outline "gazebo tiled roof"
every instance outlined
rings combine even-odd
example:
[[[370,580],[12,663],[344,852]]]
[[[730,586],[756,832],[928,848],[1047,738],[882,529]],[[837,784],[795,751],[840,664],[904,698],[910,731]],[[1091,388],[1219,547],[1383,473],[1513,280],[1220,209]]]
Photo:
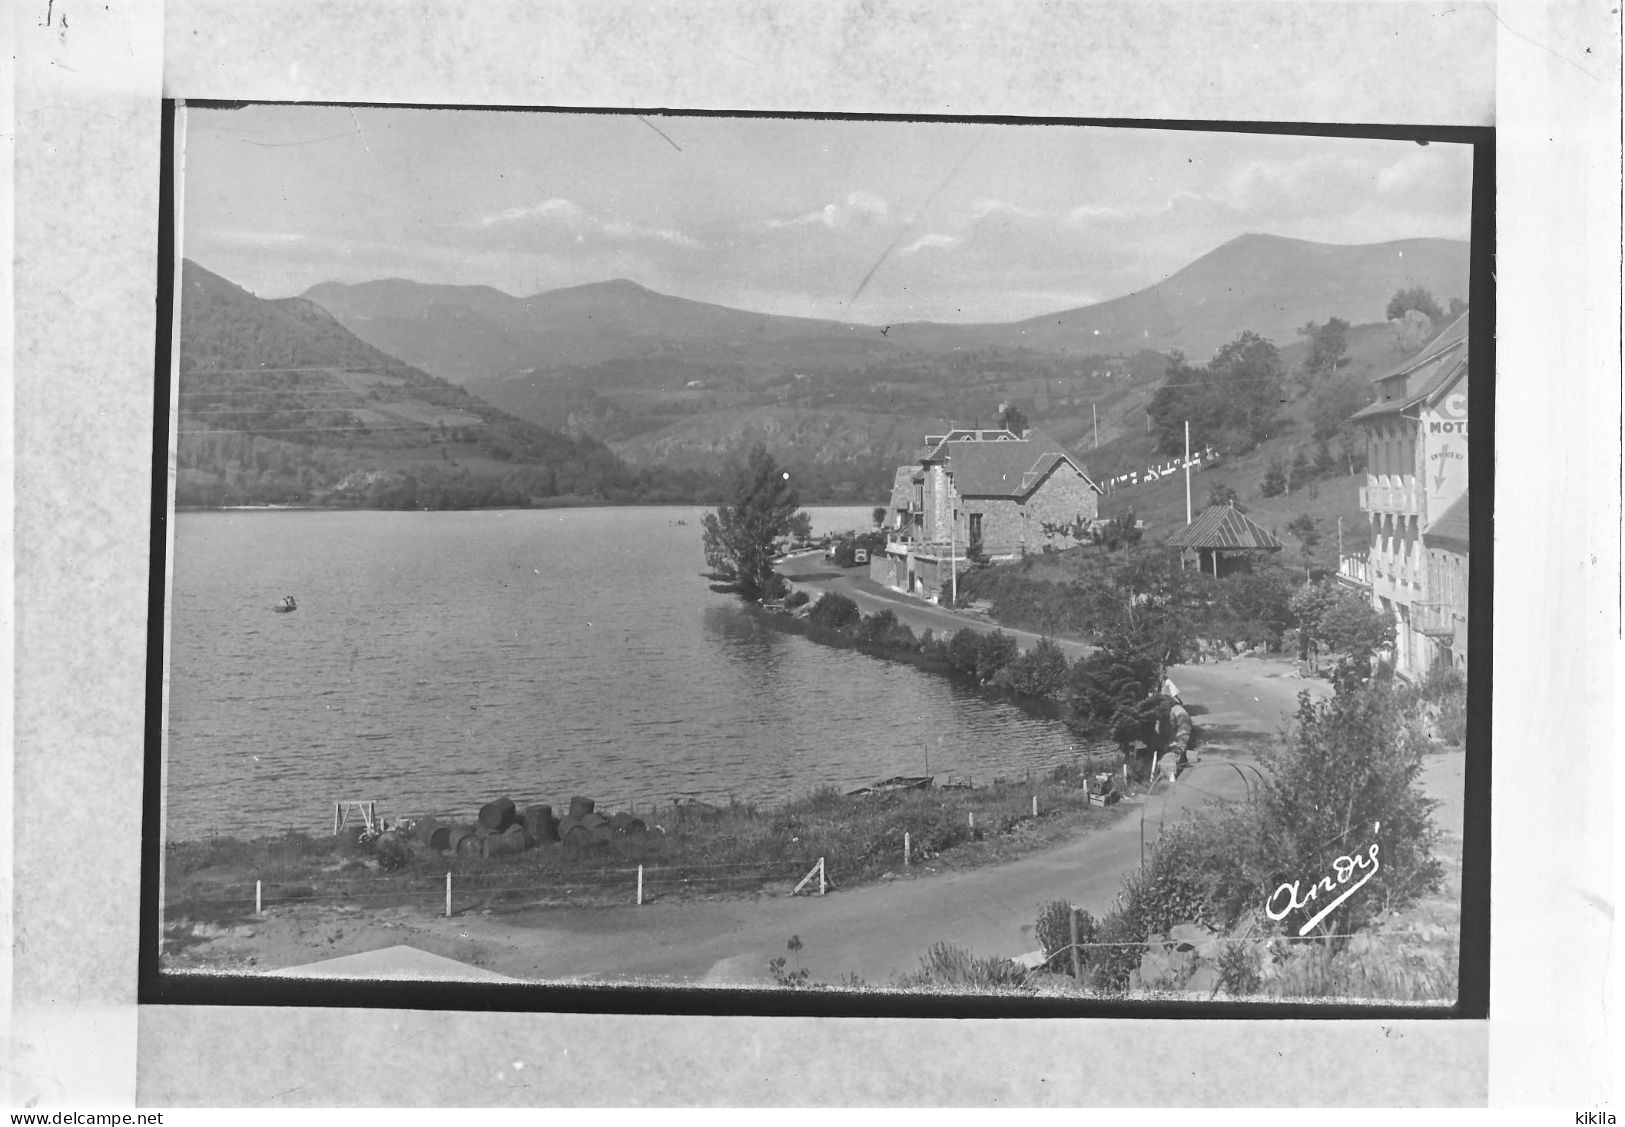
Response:
[[[1276,537],[1230,505],[1216,505],[1208,508],[1194,518],[1190,524],[1172,534],[1166,542],[1169,547],[1197,549],[1223,549],[1277,551],[1284,547]]]

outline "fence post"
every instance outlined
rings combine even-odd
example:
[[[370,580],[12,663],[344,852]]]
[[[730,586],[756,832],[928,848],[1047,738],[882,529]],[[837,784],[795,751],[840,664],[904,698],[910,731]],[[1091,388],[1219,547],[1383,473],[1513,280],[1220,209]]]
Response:
[[[1032,816],[1037,819],[1038,816],[1038,799],[1036,793],[1032,797]]]
[[[262,882],[256,879],[255,902],[255,916],[262,915]]]
[[[643,865],[639,864],[637,871],[637,905],[641,906],[643,902]]]
[[[970,829],[974,832],[975,824],[975,818],[974,811],[968,812],[968,821]]]
[[[1071,957],[1074,979],[1081,983],[1082,978],[1079,948],[1078,911],[1077,906],[1069,904],[1070,935],[1071,941]]]
[[[906,868],[910,865],[910,834],[905,830],[904,841],[903,863]]]
[[[821,897],[825,894],[825,862],[822,856],[819,861],[819,893]]]
[[[449,918],[452,914],[452,872],[447,870],[445,884],[445,916]]]

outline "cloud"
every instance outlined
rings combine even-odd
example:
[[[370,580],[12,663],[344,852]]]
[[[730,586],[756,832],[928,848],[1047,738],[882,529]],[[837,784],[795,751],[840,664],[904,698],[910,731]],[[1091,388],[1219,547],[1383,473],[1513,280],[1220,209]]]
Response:
[[[274,250],[294,246],[308,241],[308,236],[302,233],[294,233],[234,228],[208,229],[191,236],[205,242],[218,244],[223,246],[259,248]]]
[[[591,235],[618,242],[651,241],[688,249],[698,249],[702,244],[684,233],[669,228],[639,224],[625,219],[605,219],[589,212],[571,200],[554,197],[528,207],[515,207],[481,217],[473,225],[482,231],[530,230],[540,232],[551,231],[573,235],[577,242],[583,242]]]
[[[979,223],[993,217],[1011,219],[1036,220],[1046,218],[1046,213],[1018,205],[1002,200],[984,197],[976,200],[970,205],[968,223],[972,224]]]
[[[848,194],[843,201],[827,203],[822,207],[790,219],[770,218],[762,221],[762,225],[772,230],[802,227],[822,226],[832,230],[839,230],[854,226],[880,224],[889,220],[890,210],[887,201],[873,192],[858,190]]]
[[[962,243],[963,239],[959,236],[937,233],[932,233],[921,236],[900,249],[899,253],[907,255],[926,249],[939,249],[946,250],[955,248]]]

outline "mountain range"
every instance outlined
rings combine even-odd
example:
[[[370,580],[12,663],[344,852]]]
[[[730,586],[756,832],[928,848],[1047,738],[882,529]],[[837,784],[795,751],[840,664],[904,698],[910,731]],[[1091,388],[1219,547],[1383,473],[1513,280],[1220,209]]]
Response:
[[[660,493],[668,485],[628,466],[599,441],[586,436],[570,436],[510,415],[456,385],[388,355],[349,332],[322,307],[304,298],[262,299],[189,260],[182,266],[177,394],[177,505],[316,503],[422,508],[526,505],[538,498],[675,499]]]
[[[1349,247],[1250,233],[1224,244],[1150,287],[1114,300],[1011,323],[867,325],[757,313],[661,294],[623,279],[516,297],[487,286],[428,285],[397,279],[354,284],[323,283],[304,293],[363,341],[538,425],[602,440],[631,464],[699,470],[754,441],[766,441],[825,499],[867,500],[925,432],[952,423],[992,422],[1002,401],[1016,400],[1047,432],[1090,448],[1136,434],[1146,401],[1176,350],[1198,363],[1246,329],[1276,341],[1289,361],[1302,358],[1298,328],[1336,316],[1356,326],[1382,325],[1391,295],[1420,285],[1444,303],[1467,294],[1469,243],[1443,239],[1418,239]],[[1388,349],[1363,348],[1375,364]]]

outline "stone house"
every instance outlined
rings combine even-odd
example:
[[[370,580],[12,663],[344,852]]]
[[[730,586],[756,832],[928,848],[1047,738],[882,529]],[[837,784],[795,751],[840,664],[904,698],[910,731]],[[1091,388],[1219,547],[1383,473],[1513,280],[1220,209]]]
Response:
[[[915,463],[896,469],[886,525],[889,535],[887,551],[871,560],[871,578],[895,589],[935,600],[954,586],[954,576],[976,562],[1012,560],[1048,545],[1067,546],[1074,542],[1067,528],[1091,527],[1098,517],[1098,499],[1102,492],[1080,461],[1042,431],[1029,430],[1020,435],[1007,430],[959,429],[927,437]]]

